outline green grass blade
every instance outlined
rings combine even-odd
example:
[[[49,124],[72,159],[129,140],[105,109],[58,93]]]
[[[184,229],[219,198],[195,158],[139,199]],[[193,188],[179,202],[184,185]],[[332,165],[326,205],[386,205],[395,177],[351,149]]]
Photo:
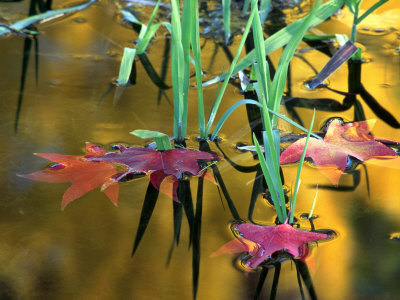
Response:
[[[171,24],[171,37],[172,39],[171,62],[172,82],[174,98],[174,135],[175,139],[179,141],[182,140],[182,125],[183,121],[184,101],[184,90],[183,86],[184,78],[184,52],[182,44],[182,36],[180,18],[179,1],[175,0],[171,0],[172,9]]]
[[[279,221],[284,224],[285,218],[282,212],[279,201],[277,197],[277,193],[276,193],[272,178],[271,177],[271,173],[270,173],[265,159],[258,141],[254,133],[253,135],[253,139],[256,150],[259,158],[260,164],[261,167],[269,189],[272,199],[274,205],[278,216]]]
[[[168,150],[172,149],[171,146],[169,138],[166,134],[160,132],[147,130],[135,130],[129,133],[143,139],[154,139],[157,145],[157,149],[160,150]]]
[[[121,61],[119,75],[117,81],[120,86],[124,87],[128,86],[129,82],[129,79],[132,69],[133,62],[135,58],[136,53],[136,49],[125,47],[124,50],[123,56]]]
[[[261,0],[260,3],[260,12],[259,12],[261,24],[264,24],[268,16],[269,10],[270,12],[271,0]]]
[[[243,15],[245,15],[248,9],[250,2],[250,0],[245,0],[243,5],[242,14]]]
[[[357,18],[356,23],[357,25],[361,23],[365,18],[378,8],[385,3],[389,1],[390,0],[380,0],[369,8],[364,14]]]
[[[231,35],[230,31],[231,13],[231,0],[222,0],[223,12],[224,25],[225,37],[225,44],[228,44]]]
[[[257,106],[260,108],[264,108],[263,107],[258,101],[251,99],[245,99],[237,102],[232,105],[223,115],[215,127],[215,128],[210,139],[213,140],[215,139],[225,122],[228,118],[238,107],[242,105],[249,104]],[[304,127],[293,121],[285,116],[270,110],[268,111],[273,114],[292,125],[305,132],[309,131]],[[311,133],[311,135],[315,138],[322,140],[323,138],[318,135]]]
[[[310,126],[308,131],[306,140],[302,155],[298,166],[296,179],[295,188],[293,193],[292,202],[292,207],[290,212],[289,223],[291,224],[293,223],[295,207],[297,198],[297,194],[300,182],[300,177],[305,157],[309,140],[313,126],[315,118],[315,109],[314,111]]]
[[[190,77],[190,63],[191,59],[190,52],[190,47],[192,31],[190,28],[192,28],[194,24],[193,25],[194,18],[192,18],[193,4],[193,0],[184,1],[182,16],[182,21],[181,26],[186,30],[181,30],[182,36],[183,60],[183,81],[182,85],[183,99],[182,117],[181,140],[183,140],[186,135],[187,122],[188,102],[189,81]]]
[[[310,219],[312,217],[314,210],[317,198],[318,188],[318,181],[317,184],[315,194],[312,205],[310,211],[308,215],[308,219]]]
[[[205,125],[204,106],[203,97],[202,76],[201,53],[200,44],[199,21],[198,2],[194,0],[190,0],[193,1],[192,14],[194,21],[192,28],[191,45],[195,63],[196,80],[198,96],[198,116],[200,135],[200,139],[206,140],[207,138],[205,130]]]
[[[303,18],[296,21],[284,28],[274,34],[264,41],[264,45],[265,49],[267,55],[285,45],[295,36],[301,25],[305,18]],[[330,16],[339,9],[343,4],[345,0],[331,0],[320,7],[316,13],[312,18],[310,22],[310,27],[316,26],[322,22]],[[229,76],[238,72],[244,69],[249,66],[254,62],[255,58],[255,51],[253,50],[237,63],[232,71]],[[225,79],[228,73],[217,77],[211,80],[204,83],[203,85],[206,86],[216,83]]]
[[[13,31],[21,31],[26,28],[32,25],[41,24],[69,14],[82,10],[86,8],[93,3],[97,2],[97,0],[91,0],[87,2],[79,5],[78,5],[63,9],[55,10],[50,10],[44,13],[39,14],[31,16],[22,20],[16,22],[9,26],[9,28],[1,26],[0,29],[0,36],[6,34],[13,33]]]
[[[266,163],[270,174],[273,187],[271,191],[271,197],[276,197],[283,215],[286,218],[286,211],[282,183],[280,175],[279,156],[280,152],[279,151],[280,147],[279,132],[277,138],[274,133],[268,111],[268,105],[271,100],[270,77],[265,57],[266,57],[265,53],[263,33],[259,16],[253,19],[253,33],[257,64],[254,64],[256,73],[257,83],[254,85],[257,92],[258,98],[262,105],[261,113],[265,130],[263,133],[263,140]],[[258,16],[257,0],[252,0],[252,9],[255,9]],[[273,196],[272,192],[275,193]]]
[[[207,121],[206,132],[207,136],[208,134],[209,133],[217,112],[223,96],[227,86],[228,85],[230,76],[231,76],[240,55],[242,49],[246,40],[248,34],[251,27],[252,21],[254,17],[256,10],[252,8],[252,11],[250,15],[244,32],[238,48],[236,54],[228,71],[219,93],[211,111],[208,122]]]
[[[141,54],[145,52],[152,38],[154,37],[155,33],[161,25],[164,25],[171,34],[172,29],[171,28],[171,24],[167,22],[159,22],[161,23],[152,24],[151,26],[147,27],[147,29],[144,35],[140,41],[140,44],[138,39],[137,44],[138,44],[137,53],[140,54]]]

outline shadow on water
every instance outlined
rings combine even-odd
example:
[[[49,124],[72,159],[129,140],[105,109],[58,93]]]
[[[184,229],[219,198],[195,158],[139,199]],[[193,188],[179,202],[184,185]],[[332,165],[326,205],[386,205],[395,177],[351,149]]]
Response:
[[[14,132],[17,133],[19,124],[20,115],[22,107],[25,88],[26,77],[32,48],[32,44],[34,44],[35,70],[35,76],[36,88],[38,84],[39,72],[39,42],[37,37],[34,34],[33,36],[24,37],[23,53],[22,62],[22,68],[21,72],[20,85],[18,96],[17,108],[15,116],[14,128]],[[45,1],[43,0],[31,0],[28,15],[30,16],[45,12],[51,9],[52,0]],[[28,29],[35,30],[34,25]]]
[[[169,265],[171,261],[174,247],[179,245],[182,222],[184,211],[189,227],[189,243],[188,248],[192,247],[192,271],[193,293],[193,298],[195,300],[197,293],[200,269],[200,262],[201,228],[203,209],[203,191],[204,177],[200,176],[198,180],[196,200],[195,206],[192,197],[189,179],[184,178],[184,173],[178,181],[177,192],[179,202],[172,200],[173,210],[173,236],[170,248],[167,257],[166,265]],[[145,233],[157,202],[159,195],[159,191],[149,181],[142,208],[139,223],[133,245],[132,256],[134,256]],[[221,175],[217,166],[213,164],[210,167],[217,183],[217,187],[221,190],[230,211],[233,219],[237,220],[241,220],[238,212]],[[212,152],[208,143],[203,141],[199,146],[199,150],[207,152]]]

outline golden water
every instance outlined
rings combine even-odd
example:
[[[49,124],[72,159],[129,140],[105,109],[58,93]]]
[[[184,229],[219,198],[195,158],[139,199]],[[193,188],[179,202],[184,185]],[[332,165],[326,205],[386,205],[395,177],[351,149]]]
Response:
[[[188,227],[184,219],[179,247],[175,249],[169,268],[165,264],[172,238],[172,200],[161,194],[146,233],[134,257],[130,256],[148,180],[144,178],[120,185],[119,207],[115,208],[99,190],[92,191],[68,206],[64,212],[60,210],[61,197],[68,185],[34,182],[15,176],[45,168],[48,162],[31,154],[43,152],[82,155],[86,141],[108,146],[120,142],[132,145],[143,145],[143,141],[129,134],[134,129],[158,130],[172,135],[173,107],[164,99],[157,105],[158,89],[153,85],[139,62],[137,84],[125,90],[120,100],[113,105],[114,90],[103,99],[99,100],[117,75],[122,52],[137,36],[131,29],[122,26],[111,1],[101,1],[88,9],[58,22],[40,27],[39,48],[39,79],[36,87],[33,50],[30,59],[18,131],[14,134],[14,123],[20,82],[23,39],[15,36],[0,39],[0,136],[2,143],[0,161],[0,295],[6,290],[17,299],[190,299],[192,293],[191,252],[188,248]],[[400,273],[399,244],[388,239],[391,233],[400,231],[399,170],[367,163],[370,191],[368,198],[365,169],[358,167],[362,181],[353,191],[343,192],[319,189],[315,213],[320,216],[315,222],[316,228],[331,228],[338,232],[338,238],[321,245],[313,250],[314,267],[310,268],[319,299],[395,299],[400,292],[398,281]],[[223,209],[215,185],[207,182],[205,186],[198,299],[251,299],[258,279],[258,273],[245,274],[234,267],[234,256],[226,255],[211,259],[210,254],[232,238],[227,225],[232,218],[228,210]],[[384,23],[400,10],[398,1],[389,1],[374,17],[374,23],[365,25],[358,35],[359,42],[366,47],[365,56],[372,60],[363,65],[362,80],[365,86],[396,118],[400,120],[400,80],[399,75],[400,57],[396,51],[400,43],[398,25]],[[232,148],[238,141],[251,143],[244,108],[239,108],[222,128],[223,148],[235,162],[245,165],[255,164],[250,154],[240,154]],[[223,178],[241,216],[246,217],[254,175],[239,173],[222,160],[219,164]],[[328,180],[311,166],[303,168],[303,177],[296,209],[298,214],[309,211],[314,196],[316,179],[320,185],[329,185]],[[328,91],[306,91],[301,83],[314,73],[296,57],[292,66],[293,94],[302,97],[329,97],[339,100],[343,98]],[[299,299],[295,267],[288,262],[283,264],[278,290],[278,299]],[[345,11],[342,16],[334,17],[317,28],[327,33],[351,33]],[[159,73],[162,60],[163,34],[159,34],[148,50],[149,57]],[[377,137],[400,140],[400,133],[379,120],[373,131]],[[197,135],[196,89],[190,91],[189,134]],[[347,89],[347,68],[343,67],[330,77],[330,87],[341,90]],[[255,211],[255,219],[261,222],[271,222],[274,213],[260,198]],[[220,49],[214,62],[207,72],[210,79],[230,63]],[[1,3],[2,13],[12,16],[27,11],[27,3]],[[234,88],[229,88],[223,101],[219,116],[243,96]],[[320,125],[329,117],[339,116],[351,122],[354,112],[350,110],[339,114],[317,112],[315,124]],[[314,50],[303,55],[320,71],[328,59]],[[295,180],[295,166],[284,167],[286,184]],[[206,107],[210,106],[216,87],[205,88]],[[214,48],[213,42],[209,40],[204,51],[205,66]],[[352,175],[343,175],[339,185],[352,186]],[[311,117],[311,110],[297,109],[305,121]],[[387,31],[379,36],[370,32],[379,26]],[[367,118],[376,118],[373,113],[363,104]],[[238,36],[231,47],[232,52],[240,41]],[[270,288],[272,280],[271,274],[264,286]],[[273,53],[272,58],[277,61],[279,53]],[[192,180],[192,192],[196,187],[196,181]],[[368,7],[375,1],[365,1]],[[166,92],[172,100],[172,90]],[[192,139],[188,146],[196,147]],[[55,7],[63,2],[55,1]]]

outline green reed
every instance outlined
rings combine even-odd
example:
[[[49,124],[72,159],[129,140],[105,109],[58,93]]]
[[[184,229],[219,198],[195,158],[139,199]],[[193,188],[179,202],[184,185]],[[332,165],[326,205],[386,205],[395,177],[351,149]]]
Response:
[[[360,6],[363,0],[345,0],[345,4],[346,4],[353,15],[353,21],[350,39],[353,43],[354,42],[356,41],[357,29],[357,25],[361,23],[365,18],[378,8],[385,3],[389,1],[390,0],[382,0],[378,1],[360,16],[359,17]],[[361,48],[353,57],[353,59],[361,60]]]
[[[260,162],[261,167],[265,178],[280,222],[284,223],[287,216],[284,193],[280,173],[279,155],[280,153],[280,137],[277,128],[277,118],[276,114],[271,114],[270,111],[278,112],[282,96],[284,91],[289,64],[299,43],[310,26],[312,20],[322,0],[318,0],[309,14],[300,24],[299,28],[283,51],[276,70],[275,75],[271,83],[268,65],[266,59],[266,52],[264,46],[264,41],[261,23],[259,18],[254,18],[252,25],[253,29],[256,63],[254,64],[257,78],[256,89],[259,101],[262,105],[261,114],[264,128],[263,137],[264,155],[257,139],[253,134],[253,139]],[[296,186],[293,196],[292,209],[289,222],[293,222],[293,216],[302,165],[305,154],[305,149],[299,165],[296,181]],[[256,0],[252,0],[252,8],[258,13],[257,3]],[[308,131],[308,139],[311,133],[311,127]]]
[[[297,33],[302,23],[307,16],[296,21],[282,29],[277,32],[264,41],[264,47],[267,55],[276,50],[284,46],[290,42],[294,37]],[[338,10],[339,10],[344,3],[345,0],[331,0],[324,4],[321,5],[309,21],[309,26],[312,27],[317,25],[321,23],[330,16]],[[254,50],[250,52],[237,63],[234,68],[229,74],[228,72],[211,80],[204,83],[204,85],[208,85],[216,83],[225,79],[225,78],[237,73],[242,70],[253,64],[256,55]]]
[[[137,47],[133,48],[125,47],[123,55],[120,66],[119,75],[117,81],[120,86],[125,87],[129,85],[129,79],[132,69],[133,63],[135,59],[135,56],[145,53],[146,50],[151,40],[160,26],[163,25],[166,27],[169,32],[171,32],[171,24],[167,22],[161,22],[153,24],[154,20],[162,0],[158,0],[154,8],[151,16],[147,25],[139,21],[132,13],[127,10],[121,9],[121,12],[125,20],[133,24],[141,25],[138,38],[136,42]]]

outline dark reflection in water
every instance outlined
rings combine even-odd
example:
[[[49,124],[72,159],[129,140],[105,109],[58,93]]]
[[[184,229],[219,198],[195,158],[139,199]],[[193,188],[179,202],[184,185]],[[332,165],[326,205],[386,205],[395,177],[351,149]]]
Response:
[[[3,300],[14,300],[19,299],[19,298],[16,291],[12,285],[9,279],[0,277],[0,299]]]

